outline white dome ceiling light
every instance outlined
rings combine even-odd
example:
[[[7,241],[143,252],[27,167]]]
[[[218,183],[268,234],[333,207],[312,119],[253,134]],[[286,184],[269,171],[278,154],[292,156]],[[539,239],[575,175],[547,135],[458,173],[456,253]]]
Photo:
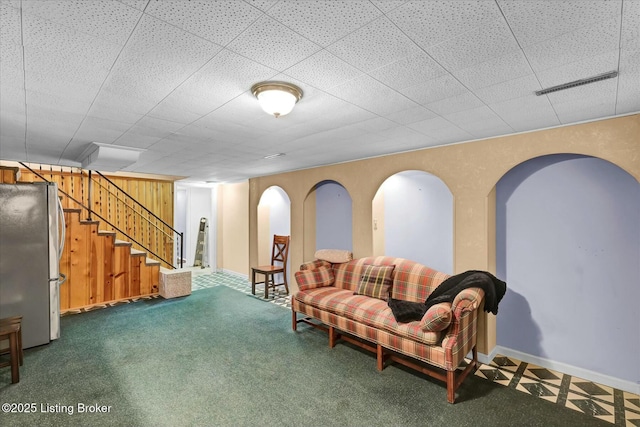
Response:
[[[277,118],[285,115],[291,112],[297,102],[302,98],[303,92],[299,87],[289,83],[273,81],[267,81],[254,84],[251,89],[252,94],[257,98],[260,105],[263,110]]]

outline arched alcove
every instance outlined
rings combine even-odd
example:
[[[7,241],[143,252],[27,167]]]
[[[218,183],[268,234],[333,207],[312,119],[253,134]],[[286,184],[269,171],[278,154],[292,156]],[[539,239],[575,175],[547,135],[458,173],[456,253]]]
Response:
[[[531,159],[515,167],[502,177],[496,187],[496,274],[507,281],[508,291],[500,305],[497,321],[497,343],[501,352],[525,357],[544,366],[552,363],[563,372],[626,389],[640,381],[637,357],[640,351],[640,312],[636,309],[640,294],[640,186],[637,180],[619,167],[605,160],[582,155],[556,154]]]
[[[347,190],[338,182],[331,180],[324,180],[314,186],[305,199],[305,228],[305,259],[309,259],[317,249],[339,249],[352,250],[352,199]]]
[[[453,274],[453,196],[444,182],[438,177],[423,171],[409,170],[397,173],[386,179],[379,188],[373,200],[373,218],[372,225],[374,254],[407,258],[444,272]]]
[[[288,195],[280,186],[271,186],[264,191],[257,206],[258,214],[258,265],[265,265],[270,264],[273,241],[273,235],[291,235],[291,203]],[[291,278],[291,264],[287,265],[287,277]],[[283,279],[276,276],[276,281],[280,281]]]

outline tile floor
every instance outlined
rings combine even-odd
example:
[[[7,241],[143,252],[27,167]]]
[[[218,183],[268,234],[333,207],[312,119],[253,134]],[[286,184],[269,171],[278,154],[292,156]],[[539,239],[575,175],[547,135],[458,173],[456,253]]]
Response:
[[[498,354],[490,364],[482,364],[475,374],[483,378],[517,390],[601,419],[617,426],[640,427],[640,396],[595,383]],[[264,301],[262,285],[257,285],[256,295],[251,295],[251,283],[243,277],[221,272],[212,273],[208,271],[192,271],[192,291],[218,286],[226,286],[237,290],[253,297]],[[290,299],[282,287],[270,292],[268,302],[290,309]],[[90,308],[93,309],[134,302],[142,298],[136,298],[131,300]],[[65,313],[65,315],[83,312],[79,310]]]

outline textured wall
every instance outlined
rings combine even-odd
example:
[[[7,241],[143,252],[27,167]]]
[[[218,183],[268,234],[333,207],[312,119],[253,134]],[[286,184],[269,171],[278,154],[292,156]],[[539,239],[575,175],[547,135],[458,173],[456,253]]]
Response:
[[[520,163],[542,155],[560,153],[584,154],[608,160],[630,173],[636,180],[640,180],[640,114],[569,126],[416,151],[256,178],[249,181],[249,257],[247,266],[257,260],[257,205],[263,191],[271,185],[278,185],[286,191],[291,200],[292,266],[299,265],[304,261],[305,229],[304,202],[313,187],[324,180],[333,180],[343,184],[353,199],[353,250],[355,258],[373,254],[372,201],[381,184],[391,175],[404,170],[422,170],[437,176],[450,188],[454,198],[454,273],[472,269],[495,269],[495,185],[505,173]],[[481,336],[478,350],[488,355],[496,345],[494,315],[482,316],[480,325]]]

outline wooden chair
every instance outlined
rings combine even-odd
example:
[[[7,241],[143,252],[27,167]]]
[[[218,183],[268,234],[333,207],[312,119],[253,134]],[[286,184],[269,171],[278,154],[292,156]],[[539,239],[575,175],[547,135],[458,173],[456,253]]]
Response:
[[[269,288],[274,288],[283,284],[288,295],[289,292],[287,280],[287,263],[290,239],[290,236],[284,236],[274,235],[272,248],[271,263],[270,265],[265,265],[252,268],[252,294],[255,295],[255,288],[257,283],[265,283],[264,297],[268,299]],[[275,284],[275,274],[283,273],[283,283]],[[256,274],[263,274],[265,279],[264,282],[256,282]],[[282,265],[276,265],[276,262],[280,263]]]
[[[0,341],[9,340],[9,348],[1,352],[9,354],[9,362],[0,363],[0,367],[11,366],[11,373],[12,383],[19,383],[19,366],[23,365],[23,356],[21,323],[22,317],[20,316],[0,319]]]

